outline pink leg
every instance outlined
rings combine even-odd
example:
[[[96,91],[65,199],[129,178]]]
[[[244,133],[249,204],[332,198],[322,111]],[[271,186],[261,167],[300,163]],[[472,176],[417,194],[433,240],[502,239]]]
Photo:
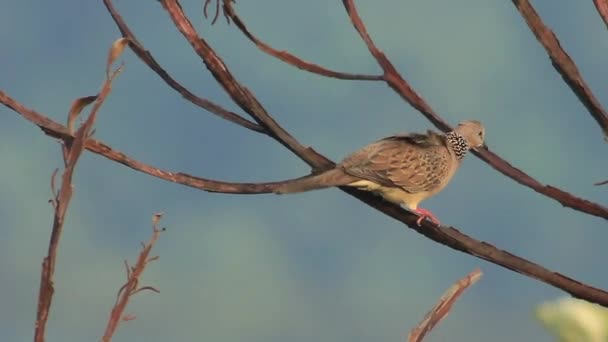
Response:
[[[414,210],[414,211],[419,214],[419,217],[416,222],[417,222],[418,226],[420,226],[423,220],[426,219],[430,220],[433,224],[440,225],[440,221],[437,218],[433,213],[426,209],[420,208],[418,208]]]

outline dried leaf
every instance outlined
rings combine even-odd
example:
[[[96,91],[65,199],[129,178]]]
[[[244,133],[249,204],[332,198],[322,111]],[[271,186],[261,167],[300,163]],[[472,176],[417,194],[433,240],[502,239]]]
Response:
[[[76,119],[81,112],[84,108],[92,103],[97,99],[98,95],[94,95],[92,96],[88,96],[79,98],[75,100],[72,104],[68,115],[68,119],[67,124],[68,130],[72,136],[75,132],[74,127],[74,123]]]
[[[106,75],[109,79],[110,72],[110,68],[111,66],[115,61],[122,53],[129,41],[129,38],[123,37],[118,39],[112,44],[112,45],[109,51],[106,66]]]

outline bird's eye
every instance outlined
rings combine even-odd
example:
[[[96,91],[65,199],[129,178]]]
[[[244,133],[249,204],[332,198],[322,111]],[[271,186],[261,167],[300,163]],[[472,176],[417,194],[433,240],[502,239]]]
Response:
[[[483,131],[481,131],[478,133],[479,137],[483,137]]]

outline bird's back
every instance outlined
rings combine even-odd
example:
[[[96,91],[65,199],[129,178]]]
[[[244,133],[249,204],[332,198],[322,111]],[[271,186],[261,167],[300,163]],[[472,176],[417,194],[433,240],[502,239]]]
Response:
[[[447,183],[455,171],[450,161],[453,157],[451,151],[447,148],[444,136],[430,131],[426,134],[419,134],[397,135],[385,138],[369,145],[345,158],[338,166],[343,169],[345,173],[388,187],[399,188],[409,193],[429,193],[429,196],[441,190]]]

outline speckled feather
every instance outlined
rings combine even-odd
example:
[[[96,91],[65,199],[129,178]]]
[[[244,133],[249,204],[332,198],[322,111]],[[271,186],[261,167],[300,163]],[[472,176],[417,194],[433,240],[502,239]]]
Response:
[[[425,191],[432,191],[434,187],[441,186],[442,182],[450,172],[452,157],[446,143],[446,137],[429,130],[426,134],[418,134],[398,135],[385,138],[369,145],[345,158],[338,166],[346,173],[355,177],[368,180],[389,187],[398,187],[410,193],[415,193]]]
[[[484,146],[484,128],[480,121],[462,121],[453,131],[443,135],[429,130],[426,134],[414,133],[387,137],[369,145],[348,156],[334,168],[319,174],[304,177],[287,182],[276,188],[275,192],[281,194],[307,191],[335,186],[349,186],[377,193],[389,201],[401,204],[415,210],[420,202],[442,190],[452,178],[468,150],[472,147]]]

